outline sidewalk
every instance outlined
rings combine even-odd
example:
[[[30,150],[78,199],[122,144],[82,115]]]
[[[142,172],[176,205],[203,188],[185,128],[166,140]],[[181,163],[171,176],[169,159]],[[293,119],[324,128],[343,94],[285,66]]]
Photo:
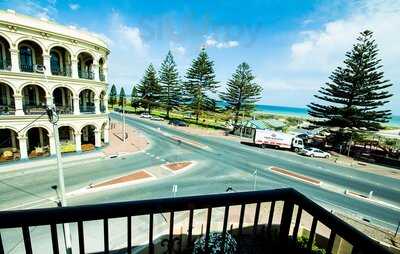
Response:
[[[123,134],[122,136],[123,130],[122,123],[115,120],[111,120],[111,126],[109,136],[109,142],[110,144],[103,149],[104,156],[120,155],[131,154],[140,151],[145,150],[149,145],[149,143],[145,137],[138,131],[132,127],[126,124],[127,141],[124,144],[123,139]]]

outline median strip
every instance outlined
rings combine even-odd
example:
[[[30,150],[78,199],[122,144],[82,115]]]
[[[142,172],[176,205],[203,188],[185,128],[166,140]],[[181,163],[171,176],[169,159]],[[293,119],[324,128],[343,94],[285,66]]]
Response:
[[[203,144],[190,140],[180,137],[176,136],[170,136],[171,139],[178,142],[182,142],[190,145],[196,147],[203,149],[207,148],[207,146]]]
[[[285,169],[277,167],[269,167],[270,170],[275,173],[283,175],[289,177],[294,178],[301,181],[315,185],[321,185],[321,181],[317,179],[312,178],[301,174],[295,173]]]

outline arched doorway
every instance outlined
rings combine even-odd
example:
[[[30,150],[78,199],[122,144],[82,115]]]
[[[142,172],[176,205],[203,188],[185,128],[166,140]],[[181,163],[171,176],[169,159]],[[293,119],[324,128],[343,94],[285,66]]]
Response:
[[[108,127],[109,123],[108,122],[104,122],[101,127],[101,136],[100,136],[102,144],[108,144],[109,142],[109,125]]]
[[[51,71],[52,75],[65,76],[71,76],[71,56],[69,52],[65,48],[58,46],[54,47],[50,50],[50,61]]]
[[[53,102],[56,107],[59,114],[73,114],[73,94],[71,90],[65,87],[59,87],[53,90]]]
[[[2,162],[10,160],[15,160],[20,158],[19,149],[19,143],[17,138],[18,134],[13,130],[5,128],[6,129],[0,129],[0,162]]]
[[[80,112],[83,113],[95,113],[95,109],[94,98],[95,94],[94,91],[93,91],[89,89],[85,89],[80,92],[79,96]]]
[[[27,146],[28,154],[29,158],[41,157],[50,155],[49,138],[49,134],[47,130],[45,128],[41,127],[32,127],[34,128],[30,128],[27,132]]]
[[[96,127],[93,125],[87,125],[83,127],[81,131],[81,137],[82,151],[89,151],[95,149],[95,135]]]
[[[0,36],[0,69],[3,70],[11,70],[11,61],[10,46],[8,42],[4,37]]]
[[[25,86],[22,90],[23,102],[23,109],[25,113],[26,114],[30,115],[35,114],[41,114],[45,111],[46,107],[46,95],[45,90],[41,87],[37,85],[29,85]]]
[[[93,58],[89,53],[83,52],[78,55],[78,72],[79,78],[88,79],[94,79],[94,76],[92,68],[94,59]]]
[[[37,65],[43,65],[43,53],[42,49],[39,44],[33,41],[27,40],[23,40],[25,41],[20,42],[18,46],[19,51],[20,65],[20,70],[23,72],[34,72],[36,64]]]
[[[75,132],[73,128],[69,126],[63,126],[59,127],[59,135],[60,145],[60,149],[62,153],[73,152],[76,150],[75,143]]]
[[[13,90],[9,85],[4,83],[0,83],[0,115],[11,115],[15,114],[15,107],[14,94]]]

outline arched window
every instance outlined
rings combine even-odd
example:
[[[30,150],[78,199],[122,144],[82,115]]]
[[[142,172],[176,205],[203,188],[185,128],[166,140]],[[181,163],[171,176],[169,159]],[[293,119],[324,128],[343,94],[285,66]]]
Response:
[[[57,75],[59,75],[61,71],[61,67],[60,69],[61,64],[60,57],[58,53],[54,51],[53,50],[50,54],[50,61],[52,74]]]
[[[31,48],[26,46],[22,46],[19,50],[20,50],[20,61],[21,67],[23,71],[28,71],[32,72],[33,70],[33,52]]]

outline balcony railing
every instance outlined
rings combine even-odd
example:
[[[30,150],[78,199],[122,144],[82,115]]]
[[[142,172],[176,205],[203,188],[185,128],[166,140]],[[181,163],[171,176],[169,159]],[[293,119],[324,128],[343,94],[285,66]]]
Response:
[[[94,79],[94,73],[91,71],[86,71],[78,70],[79,79],[80,78],[92,80]]]
[[[100,105],[100,112],[105,113],[106,111],[106,107],[104,105]]]
[[[332,253],[333,248],[336,238],[341,238],[347,241],[352,247],[351,253],[390,253],[387,249],[298,192],[293,189],[277,189],[273,190],[171,198],[90,205],[69,207],[11,211],[0,212],[0,229],[18,228],[22,230],[25,253],[32,254],[31,228],[46,228],[48,233],[40,235],[40,241],[46,235],[54,253],[60,253],[57,224],[70,223],[77,224],[77,230],[71,230],[75,233],[72,245],[77,247],[80,253],[86,253],[88,237],[88,229],[84,227],[84,223],[97,220],[96,225],[91,224],[91,230],[95,232],[96,246],[102,246],[104,253],[110,253],[110,228],[115,218],[126,218],[125,225],[118,224],[117,234],[126,237],[125,245],[118,253],[133,253],[133,247],[140,254],[142,249],[151,254],[155,253],[155,246],[158,254],[162,252],[160,248],[165,248],[165,253],[190,253],[196,239],[197,222],[199,211],[205,211],[205,227],[201,226],[201,231],[206,247],[210,240],[211,224],[215,224],[213,217],[219,216],[221,224],[220,231],[222,235],[221,246],[225,246],[226,233],[229,232],[237,242],[237,253],[311,253],[318,222],[323,224],[331,231],[325,247],[326,253]],[[313,216],[306,247],[298,252],[293,240],[297,238],[304,213]],[[164,239],[156,238],[155,226],[159,226],[154,217],[158,214],[162,215],[167,225]],[[228,226],[228,221],[234,219],[230,215],[235,207],[240,209],[236,230]],[[134,216],[147,215],[143,218],[148,227],[144,230],[138,225],[132,224]],[[179,220],[181,213],[187,213],[183,220],[186,228],[184,238],[182,228],[179,234],[175,224]],[[132,241],[133,234],[147,236],[141,246],[133,246]],[[252,217],[250,228],[245,228],[244,223],[245,214]],[[278,203],[283,203],[282,212],[277,215]],[[262,250],[258,252],[254,250],[259,244],[263,245]],[[0,243],[0,253],[4,253],[5,245]],[[269,203],[268,211],[264,210],[263,203]],[[246,211],[252,204],[255,208],[252,212]],[[170,214],[168,223],[163,213]],[[278,243],[277,248],[273,248],[273,243]],[[277,230],[273,230],[273,226],[278,226]],[[205,247],[205,253],[211,252]],[[223,247],[220,253],[226,253]],[[265,219],[265,223],[260,222]]]
[[[3,60],[5,59],[0,59],[0,70],[11,70],[11,61],[9,59]]]
[[[95,113],[95,106],[80,106],[80,112],[83,113]]]
[[[65,66],[62,70],[61,68],[52,66],[51,69],[52,76],[53,75],[60,76],[64,76],[71,77],[72,72],[71,71],[71,66]]]
[[[0,115],[14,115],[15,113],[15,107],[10,105],[0,105]]]
[[[33,72],[34,70],[34,66],[32,65],[22,65],[21,63],[20,67],[20,71],[25,72]]]
[[[38,115],[42,114],[46,112],[46,106],[44,105],[24,105],[23,108],[24,113],[27,115]]]
[[[105,81],[105,77],[104,73],[102,69],[99,69],[99,77],[100,81]]]
[[[73,114],[73,107],[71,106],[62,106],[56,105],[56,109],[59,114]]]

